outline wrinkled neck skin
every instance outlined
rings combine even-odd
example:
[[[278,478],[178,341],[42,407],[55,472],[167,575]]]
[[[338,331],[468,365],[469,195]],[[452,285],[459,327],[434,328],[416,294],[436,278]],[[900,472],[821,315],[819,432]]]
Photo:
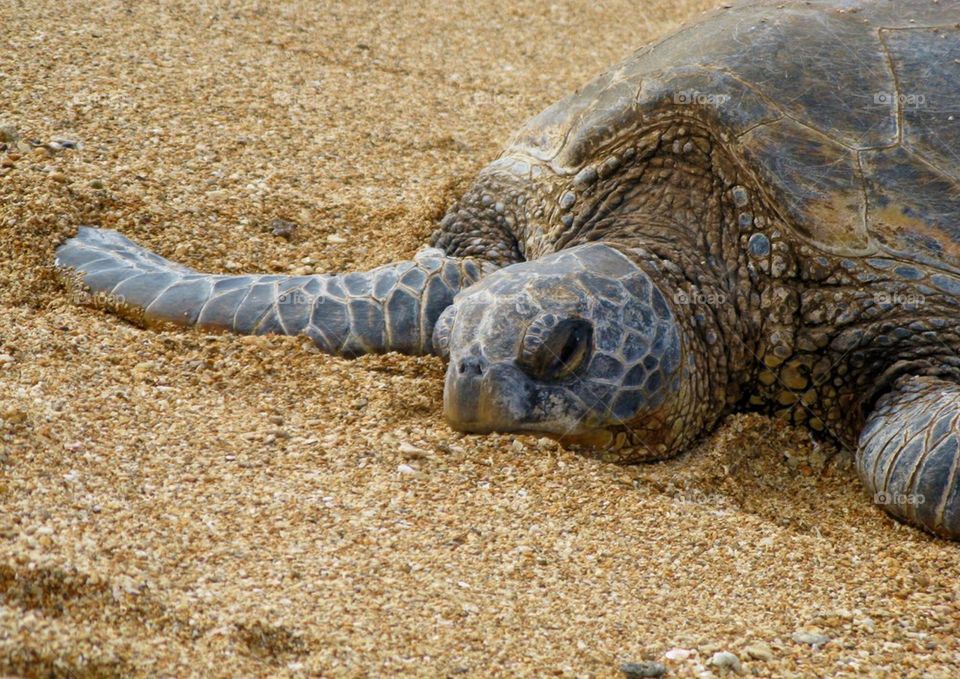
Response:
[[[712,271],[705,263],[705,257],[688,242],[686,248],[674,230],[672,238],[617,238],[610,243],[627,254],[655,280],[673,309],[683,348],[683,374],[680,393],[674,406],[665,414],[670,433],[668,440],[652,444],[659,459],[682,452],[691,442],[708,431],[741,400],[750,381],[758,338],[758,329],[750,326],[750,315],[737,312],[737,303],[749,301],[742,293],[747,284],[739,286],[724,279],[728,272]],[[625,427],[625,444],[651,447],[642,437],[644,421],[634,421]]]

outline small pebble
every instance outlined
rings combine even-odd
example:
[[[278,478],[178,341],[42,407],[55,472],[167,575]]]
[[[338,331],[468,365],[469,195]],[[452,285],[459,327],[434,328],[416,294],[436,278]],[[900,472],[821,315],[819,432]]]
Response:
[[[397,466],[397,471],[402,474],[408,475],[412,475],[417,473],[415,468],[409,465],[405,464],[401,464]]]
[[[670,660],[677,661],[687,660],[693,653],[690,649],[674,648],[664,653],[664,657]]]
[[[791,637],[796,643],[806,644],[817,647],[825,644],[830,641],[829,637],[822,634],[803,631],[797,631],[792,634]]]
[[[399,451],[408,459],[422,459],[428,456],[427,455],[426,451],[407,442],[402,442],[399,446]]]
[[[16,424],[24,422],[27,420],[27,415],[25,411],[17,409],[9,409],[11,410],[0,411],[0,419],[10,423]]]
[[[629,679],[633,679],[653,677],[660,677],[666,673],[666,667],[661,663],[654,661],[643,661],[626,663],[621,665],[621,672]]]
[[[751,659],[762,661],[768,661],[773,659],[773,652],[770,646],[763,642],[756,642],[746,647],[744,651]]]
[[[0,124],[0,142],[7,143],[13,143],[17,142],[20,136],[16,126],[9,124]]]
[[[731,671],[739,674],[742,670],[742,666],[738,657],[733,653],[726,651],[720,651],[713,654],[707,664],[727,671]]]
[[[272,234],[289,240],[293,237],[298,227],[296,223],[284,219],[276,218],[271,221],[270,225]]]

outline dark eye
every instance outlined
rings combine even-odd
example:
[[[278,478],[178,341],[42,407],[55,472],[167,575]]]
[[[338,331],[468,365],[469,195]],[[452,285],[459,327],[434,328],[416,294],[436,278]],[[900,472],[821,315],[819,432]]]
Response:
[[[570,319],[562,321],[554,327],[534,350],[526,363],[527,371],[534,377],[543,381],[553,381],[562,379],[574,373],[583,363],[590,351],[592,340],[592,325],[583,319]]]

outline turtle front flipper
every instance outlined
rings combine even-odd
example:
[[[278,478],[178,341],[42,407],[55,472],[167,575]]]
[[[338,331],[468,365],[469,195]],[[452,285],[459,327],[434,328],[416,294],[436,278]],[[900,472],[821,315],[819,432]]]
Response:
[[[900,379],[893,390],[882,396],[869,416],[860,437],[857,464],[859,475],[878,504],[895,517],[939,535],[960,540],[960,384],[931,377],[909,377]]]
[[[84,301],[113,312],[145,327],[172,325],[247,334],[308,335],[324,352],[345,356],[394,351],[409,354],[435,354],[433,343],[434,323],[459,290],[475,283],[489,266],[475,260],[447,257],[438,249],[423,249],[413,260],[389,264],[369,271],[332,275],[206,275],[164,259],[112,230],[80,227],[77,236],[65,242],[56,252],[56,265],[67,286],[80,290]]]

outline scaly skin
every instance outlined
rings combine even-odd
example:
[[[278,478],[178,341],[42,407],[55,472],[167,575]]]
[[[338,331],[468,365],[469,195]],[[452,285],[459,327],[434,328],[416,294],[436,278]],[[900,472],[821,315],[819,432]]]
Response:
[[[638,250],[605,243],[586,243],[528,262],[501,269],[459,295],[437,324],[434,343],[449,360],[444,401],[448,420],[458,429],[475,432],[506,431],[550,432],[566,441],[600,447],[607,459],[637,460],[663,458],[686,446],[699,432],[711,426],[726,404],[709,399],[714,377],[730,378],[726,372],[706,372],[698,358],[706,354],[703,337],[711,323],[696,327],[689,316],[676,314],[667,297],[671,290],[668,277],[654,275],[658,260]]]
[[[89,303],[106,308],[142,326],[155,327],[168,325],[247,334],[307,335],[324,352],[348,357],[393,351],[414,354],[433,353],[432,337],[435,321],[460,289],[476,282],[491,265],[470,259],[445,257],[438,249],[422,250],[412,262],[393,263],[370,271],[335,275],[292,276],[274,275],[204,275],[150,253],[117,232],[81,227],[77,236],[58,248],[56,263],[67,284],[87,291]]]

